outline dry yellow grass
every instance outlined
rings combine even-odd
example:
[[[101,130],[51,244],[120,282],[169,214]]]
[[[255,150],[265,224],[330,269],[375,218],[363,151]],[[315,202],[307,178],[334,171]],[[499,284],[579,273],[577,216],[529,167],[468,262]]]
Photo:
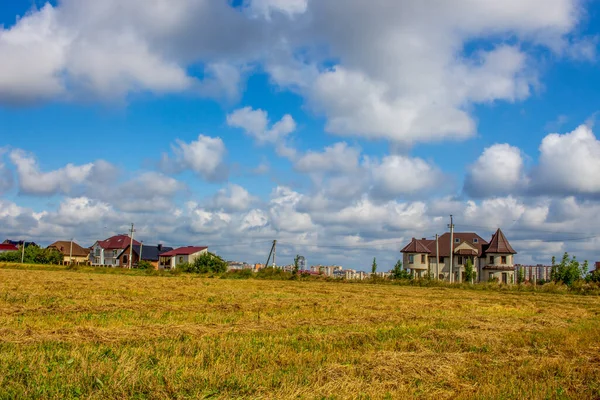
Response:
[[[374,398],[600,398],[600,297],[468,290],[316,282],[207,279],[189,276],[165,277],[96,274],[79,272],[0,269],[0,398]]]

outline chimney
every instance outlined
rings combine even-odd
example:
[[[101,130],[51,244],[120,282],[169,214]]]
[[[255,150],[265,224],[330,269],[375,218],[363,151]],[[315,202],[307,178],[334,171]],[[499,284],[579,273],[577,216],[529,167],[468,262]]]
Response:
[[[163,245],[159,243],[157,247],[159,252],[163,250],[162,249]]]
[[[420,239],[423,240],[423,241],[427,239],[425,238]]]

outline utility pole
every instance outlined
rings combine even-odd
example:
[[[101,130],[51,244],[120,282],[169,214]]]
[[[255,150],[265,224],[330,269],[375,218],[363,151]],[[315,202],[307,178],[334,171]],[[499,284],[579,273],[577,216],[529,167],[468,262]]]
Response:
[[[140,241],[140,249],[139,260],[140,262],[144,259],[142,257],[143,245],[143,241]]]
[[[277,240],[274,240],[266,263],[265,264],[265,268],[268,267],[269,263],[271,259],[271,256],[273,256],[273,265],[275,268],[275,252]]]
[[[453,273],[453,267],[454,247],[454,230],[453,217],[454,216],[450,215],[450,223],[448,226],[450,229],[450,282],[451,284],[454,280]]]
[[[439,279],[439,260],[440,262],[439,253],[439,235],[437,234],[435,235],[436,239],[436,275],[435,280]]]
[[[24,258],[25,244],[26,243],[24,239],[22,242],[22,255],[21,262],[23,265],[24,261]]]
[[[70,249],[69,264],[70,266],[73,262],[72,254],[73,244],[73,238],[71,238],[70,245]]]
[[[130,248],[128,264],[128,269],[131,269],[132,267],[132,258],[133,250],[132,248],[133,244],[134,236],[135,228],[134,230],[134,225],[132,222],[131,226],[130,237],[131,239],[130,244]]]
[[[276,248],[277,240],[274,240],[273,245],[273,268],[276,268]]]

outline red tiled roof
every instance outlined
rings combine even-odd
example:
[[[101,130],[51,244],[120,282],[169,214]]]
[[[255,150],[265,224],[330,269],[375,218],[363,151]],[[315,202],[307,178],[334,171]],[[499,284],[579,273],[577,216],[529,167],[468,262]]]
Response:
[[[412,241],[405,247],[401,250],[401,252],[406,253],[431,253],[431,250],[422,242],[427,242],[427,240],[418,240],[412,237]]]
[[[518,254],[511,246],[501,230],[499,228],[496,233],[492,237],[490,243],[485,247],[484,252],[487,254],[493,253],[492,254],[502,253],[511,254]]]
[[[131,242],[131,238],[127,235],[117,235],[109,238],[102,241],[98,241],[99,246],[105,249],[123,249],[127,247]],[[142,244],[134,239],[133,242],[134,245],[138,245]]]
[[[15,251],[19,250],[18,247],[10,244],[0,244],[0,251]]]
[[[209,247],[192,246],[188,246],[186,247],[181,247],[177,249],[172,250],[165,253],[160,254],[160,257],[170,257],[182,255],[189,255],[194,254],[203,250],[207,249]]]

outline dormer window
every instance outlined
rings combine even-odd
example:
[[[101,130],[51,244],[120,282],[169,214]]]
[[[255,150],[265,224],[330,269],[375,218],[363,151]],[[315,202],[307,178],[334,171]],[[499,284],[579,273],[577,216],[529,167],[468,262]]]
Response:
[[[455,238],[454,241],[456,243],[460,243],[460,239],[459,238]]]
[[[473,241],[473,243],[478,243],[478,239],[476,238],[474,238]]]

